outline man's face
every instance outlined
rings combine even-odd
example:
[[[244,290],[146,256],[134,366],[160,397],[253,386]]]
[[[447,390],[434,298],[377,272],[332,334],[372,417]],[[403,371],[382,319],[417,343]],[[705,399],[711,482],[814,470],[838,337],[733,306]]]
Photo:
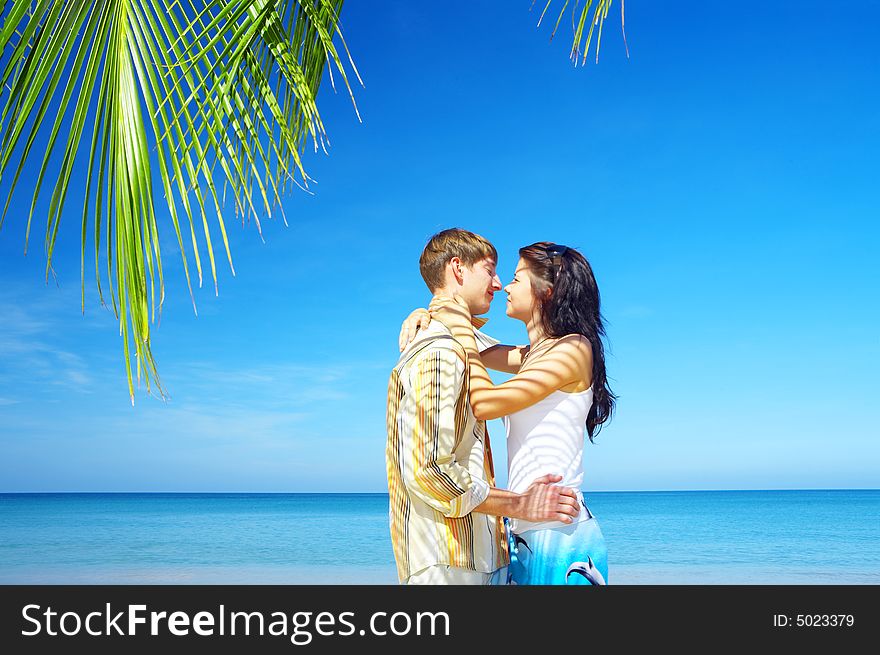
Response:
[[[496,262],[488,257],[477,262],[470,267],[462,265],[461,269],[463,281],[458,293],[467,304],[472,315],[479,315],[484,314],[488,311],[495,292],[501,290],[502,286],[496,272]]]

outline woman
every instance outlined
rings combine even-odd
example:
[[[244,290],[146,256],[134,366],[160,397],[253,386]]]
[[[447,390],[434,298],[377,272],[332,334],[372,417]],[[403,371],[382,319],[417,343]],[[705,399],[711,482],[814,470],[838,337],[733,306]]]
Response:
[[[584,425],[591,441],[613,412],[615,397],[607,384],[602,337],[606,334],[600,312],[600,296],[589,262],[575,249],[545,241],[519,249],[520,258],[513,281],[504,289],[508,296],[506,314],[525,323],[529,338],[529,346],[494,346],[480,354],[466,305],[457,299],[434,299],[430,309],[413,312],[402,327],[402,343],[419,327],[426,327],[431,317],[444,323],[467,350],[470,369],[470,401],[475,417],[481,419],[503,418],[508,438],[508,487],[522,493],[536,476],[551,473],[563,476],[558,484],[579,489],[583,482]],[[572,523],[510,521],[510,584],[606,584],[608,580],[606,547],[600,528],[580,495],[581,513]],[[493,385],[485,366],[516,375],[501,385]]]

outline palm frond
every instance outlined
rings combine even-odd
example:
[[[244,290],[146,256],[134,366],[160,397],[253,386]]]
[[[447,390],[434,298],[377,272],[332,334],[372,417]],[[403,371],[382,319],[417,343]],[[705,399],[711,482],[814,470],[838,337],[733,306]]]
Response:
[[[583,6],[579,8],[580,0],[575,0],[571,13],[573,40],[570,57],[576,66],[579,60],[581,64],[585,64],[590,50],[594,29],[598,27],[595,51],[597,64],[604,22],[614,0],[596,0],[594,7],[593,0],[584,0]],[[559,13],[550,38],[554,37],[571,1],[565,0]],[[629,55],[624,26],[625,0],[621,0],[621,29],[628,57]],[[553,0],[547,1],[537,23],[540,26]],[[585,29],[589,19],[589,30]],[[594,8],[591,16],[590,8]]]
[[[85,257],[90,228],[94,243],[96,284],[103,304],[105,291],[118,318],[130,395],[134,403],[134,378],[164,395],[152,352],[150,327],[162,310],[164,283],[159,234],[168,227],[157,220],[154,185],[159,183],[182,258],[185,277],[195,307],[190,270],[190,254],[202,285],[204,252],[207,256],[216,293],[218,285],[214,246],[218,230],[233,275],[232,257],[225,225],[225,196],[229,189],[235,214],[242,217],[272,216],[290,182],[309,187],[302,156],[306,143],[324,147],[326,132],[315,101],[324,69],[334,65],[353,99],[348,74],[335,42],[349,55],[338,26],[342,0],[201,0],[71,0],[11,0],[3,4],[0,133],[0,180],[10,183],[0,222],[1,228],[8,212],[20,213],[12,198],[42,139],[46,144],[33,183],[26,230],[26,248],[45,182],[54,180],[48,208],[44,241],[49,276],[60,225],[78,159],[87,156],[86,182],[81,199],[81,253],[82,303],[85,310]]]

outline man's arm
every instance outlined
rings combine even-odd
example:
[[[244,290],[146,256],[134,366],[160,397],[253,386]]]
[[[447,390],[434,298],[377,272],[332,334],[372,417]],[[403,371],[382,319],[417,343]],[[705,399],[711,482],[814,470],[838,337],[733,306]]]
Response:
[[[488,482],[471,475],[467,468],[455,461],[454,454],[456,435],[455,408],[464,378],[465,364],[453,349],[445,348],[429,348],[412,363],[408,375],[409,393],[414,404],[412,416],[405,416],[401,437],[404,451],[401,458],[404,484],[410,493],[447,517],[465,516],[486,500],[490,493]]]
[[[491,487],[489,496],[474,511],[482,513],[526,520],[531,522],[552,521],[572,522],[573,518],[578,516],[580,509],[576,489],[558,486],[553,484],[562,480],[562,476],[548,474],[533,481],[527,491],[522,494]]]
[[[403,480],[409,492],[447,517],[462,517],[473,511],[531,521],[557,521],[569,522],[580,513],[576,490],[553,485],[562,477],[548,474],[538,479],[522,494],[492,487],[484,480],[474,476],[454,459],[456,427],[455,422],[455,407],[464,377],[464,363],[453,349],[430,349],[413,362],[409,382],[415,406],[410,439],[404,439],[405,448],[411,448],[404,457]]]

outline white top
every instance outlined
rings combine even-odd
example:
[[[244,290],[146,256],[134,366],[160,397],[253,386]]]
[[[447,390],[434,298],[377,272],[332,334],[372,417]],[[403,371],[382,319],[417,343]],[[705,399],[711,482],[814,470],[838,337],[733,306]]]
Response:
[[[512,491],[522,494],[536,478],[548,474],[562,475],[562,480],[556,484],[580,489],[584,479],[583,459],[586,419],[593,400],[593,393],[591,388],[583,392],[569,393],[559,390],[555,391],[539,402],[503,418],[507,434],[508,466],[508,487]],[[520,533],[530,529],[560,527],[567,525],[558,521],[534,523],[516,519],[510,519],[511,530]],[[574,522],[588,519],[590,515],[581,501],[581,514]]]

